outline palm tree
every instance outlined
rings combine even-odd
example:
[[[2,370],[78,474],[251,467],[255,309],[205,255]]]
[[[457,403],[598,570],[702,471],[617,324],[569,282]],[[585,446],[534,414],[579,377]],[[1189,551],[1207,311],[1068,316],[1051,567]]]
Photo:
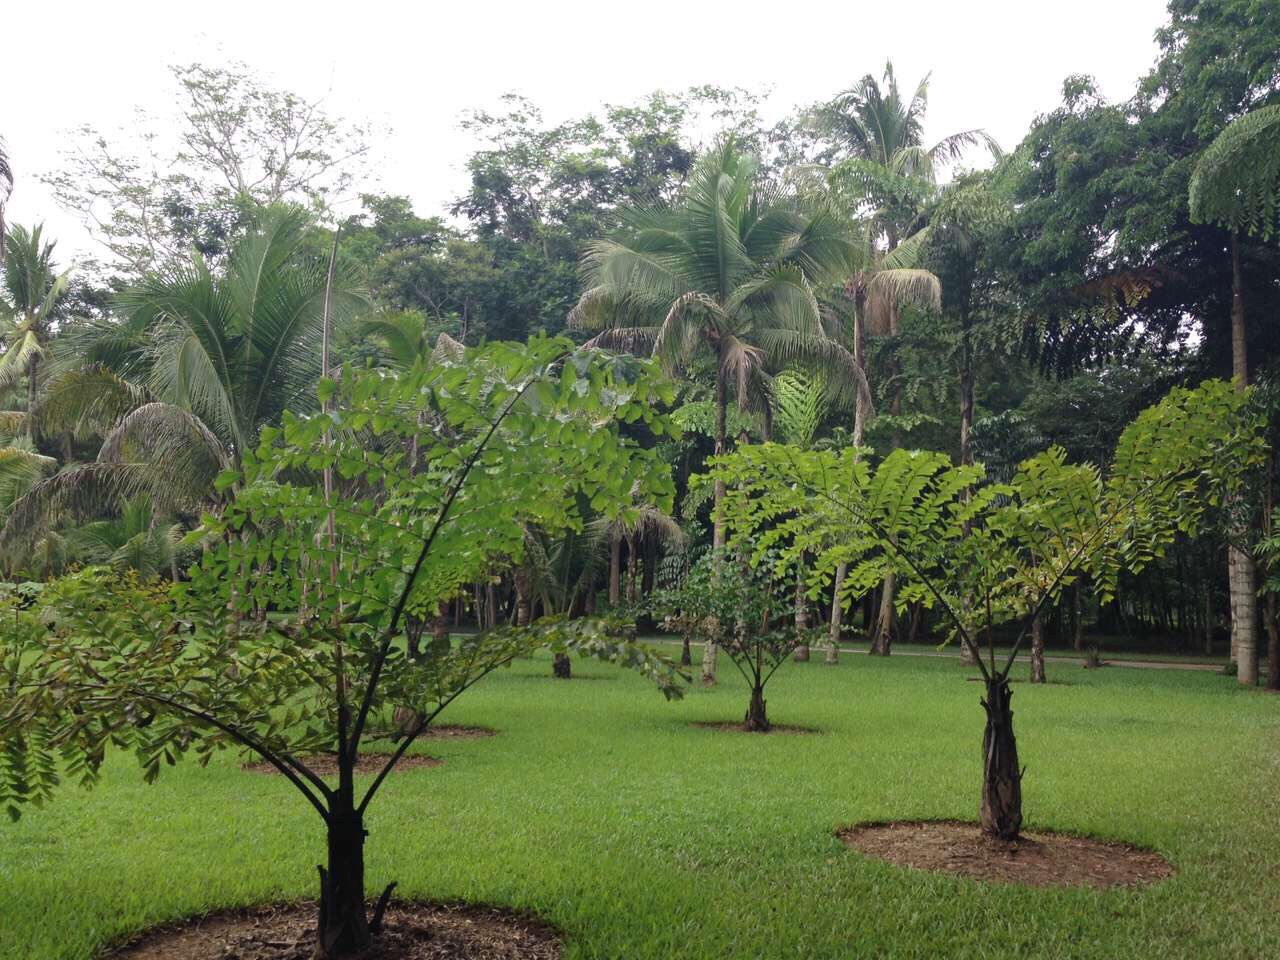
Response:
[[[434,363],[443,360],[460,360],[466,351],[464,345],[445,332],[439,333],[433,345],[430,339],[430,326],[427,316],[417,311],[385,311],[360,323],[360,332],[380,345],[383,362],[392,369],[407,370],[421,358],[429,356]]]
[[[872,284],[876,270],[852,277],[847,291],[854,302],[854,350],[863,358],[860,341],[869,325],[871,333],[899,337],[901,308],[908,299],[937,310],[940,293],[936,277],[918,268],[921,215],[935,192],[940,167],[963,156],[964,151],[980,143],[999,157],[999,146],[981,128],[958,132],[925,147],[923,126],[928,102],[928,76],[922,79],[909,99],[902,96],[891,61],[884,67],[883,84],[870,74],[817,110],[814,119],[819,132],[833,142],[834,152],[845,157],[832,172],[833,186],[861,201],[862,212],[870,212],[868,242],[873,250],[884,250],[882,256],[867,258],[867,262],[881,261],[878,268],[911,271],[880,280],[878,292]],[[880,610],[872,636],[871,653],[889,654],[895,625],[894,583],[891,575],[883,585]],[[890,388],[890,414],[901,414],[902,386],[897,356],[890,354],[885,372]],[[901,447],[901,436],[895,431],[892,446]],[[855,433],[860,437],[860,426],[855,416]],[[833,615],[833,633],[840,629]]]
[[[6,232],[5,209],[14,185],[14,176],[4,140],[0,138],[0,267],[4,264],[6,245]]]
[[[320,355],[326,286],[326,263],[306,254],[307,215],[294,208],[263,208],[232,248],[224,267],[216,274],[199,254],[148,277],[117,299],[120,318],[87,323],[64,334],[63,370],[49,384],[39,412],[41,421],[81,435],[99,433],[105,437],[96,462],[76,465],[37,485],[16,504],[0,537],[0,547],[12,547],[26,533],[60,513],[87,514],[146,492],[161,512],[207,505],[214,493],[214,478],[227,467],[237,467],[264,425],[278,421],[284,410],[310,406],[321,367]],[[332,297],[336,317],[347,318],[362,301],[346,284],[338,284]]]
[[[135,571],[147,579],[167,571],[173,580],[177,581],[183,552],[181,544],[183,529],[181,524],[162,525],[149,496],[144,494],[121,503],[118,518],[94,521],[67,531],[66,536],[70,554],[83,563],[107,565],[118,571]]]
[[[30,230],[18,225],[12,230],[9,240],[10,252],[4,264],[4,299],[0,301],[0,321],[3,325],[4,351],[0,356],[0,389],[13,386],[26,377],[28,415],[35,410],[40,380],[40,365],[47,351],[67,285],[68,273],[57,274],[53,262],[54,243],[42,240],[42,225]],[[26,421],[27,436],[34,436],[35,420],[29,415]]]
[[[590,343],[603,347],[652,354],[671,371],[701,355],[709,355],[715,367],[715,454],[726,452],[725,417],[730,389],[743,407],[768,396],[768,369],[789,365],[821,369],[833,375],[829,379],[866,394],[865,380],[850,354],[829,335],[814,287],[844,279],[856,251],[839,216],[830,210],[812,208],[759,179],[757,164],[729,138],[699,161],[676,205],[624,210],[622,233],[589,244],[582,263],[587,289],[568,319],[575,327],[603,329]],[[716,481],[712,547],[724,548],[723,482]],[[714,648],[709,648],[703,664],[703,682],[714,682]]]

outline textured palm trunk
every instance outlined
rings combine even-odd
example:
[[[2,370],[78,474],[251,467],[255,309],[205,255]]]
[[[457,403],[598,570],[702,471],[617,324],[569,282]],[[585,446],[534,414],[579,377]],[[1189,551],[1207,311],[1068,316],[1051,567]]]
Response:
[[[1030,661],[1031,665],[1030,676],[1030,682],[1041,684],[1046,683],[1044,648],[1044,631],[1043,622],[1041,616],[1036,616],[1033,620],[1031,630],[1031,642]]]
[[[25,422],[28,438],[34,441],[35,431],[35,412],[38,389],[37,384],[37,379],[39,364],[39,356],[33,353],[28,359],[27,382],[27,406]]]
[[[611,607],[617,607],[621,599],[621,546],[622,540],[621,535],[616,532],[611,535],[610,550],[609,602]]]
[[[628,550],[627,569],[626,597],[628,604],[634,605],[637,599],[638,575],[638,554],[635,535],[627,536],[627,546]]]
[[[1258,659],[1257,642],[1256,572],[1251,552],[1233,544],[1229,548],[1228,564],[1231,601],[1232,658],[1237,663],[1237,678],[1241,685],[1254,686],[1257,682]],[[1238,240],[1233,232],[1231,244],[1233,290],[1231,316],[1233,378],[1236,388],[1243,391],[1249,383],[1247,343],[1244,312],[1242,271]],[[1247,531],[1235,531],[1237,539],[1243,539]]]
[[[726,418],[727,388],[720,351],[717,347],[717,361],[715,395],[715,418],[714,454],[719,457],[726,452]],[[726,489],[723,480],[717,479],[714,483],[713,530],[713,548],[717,557],[721,556],[726,541],[723,513],[723,505]],[[701,667],[701,682],[705,687],[716,684],[716,663],[718,651],[713,631],[705,643]]]
[[[1006,841],[1017,841],[1022,823],[1021,776],[1013,727],[1013,715],[1010,704],[1012,694],[1007,680],[997,675],[987,683],[985,699],[981,701],[987,716],[983,742],[983,771],[980,819],[983,832]]]
[[[1277,607],[1275,593],[1268,593],[1264,607],[1264,621],[1267,635],[1268,647],[1266,688],[1270,690],[1280,690],[1280,626],[1277,622]]]

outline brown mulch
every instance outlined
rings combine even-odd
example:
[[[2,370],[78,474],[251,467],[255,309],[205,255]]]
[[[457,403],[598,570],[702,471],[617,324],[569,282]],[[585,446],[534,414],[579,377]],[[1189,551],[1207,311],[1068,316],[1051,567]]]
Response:
[[[837,835],[850,847],[872,857],[901,866],[958,875],[985,881],[1036,886],[1086,886],[1101,888],[1146,885],[1164,880],[1175,872],[1171,864],[1158,853],[1129,845],[1063,834],[1043,832],[1023,833],[1017,844],[1009,844],[985,835],[977,823],[954,821],[911,821],[865,824],[839,830]]]
[[[489,906],[392,902],[384,918],[384,927],[363,960],[557,960],[561,955],[560,934],[551,927],[529,915]],[[128,944],[105,953],[102,960],[310,960],[315,942],[316,906],[305,902],[247,910],[222,911],[145,932]]]
[[[481,726],[450,724],[430,725],[419,737],[420,740],[479,739],[495,736],[497,731],[491,728]],[[369,733],[366,739],[373,740],[392,739],[396,738],[397,734],[387,731]]]
[[[748,731],[743,722],[692,722],[691,726],[702,729],[708,729],[726,732],[749,733],[761,733],[761,731]],[[770,729],[764,733],[801,734],[816,734],[820,732],[818,729],[799,725],[777,724],[771,724]]]
[[[315,754],[303,756],[302,761],[313,771],[322,776],[337,776],[338,770],[336,754]],[[355,773],[362,775],[376,775],[385,766],[390,754],[373,753],[360,755],[357,759]],[[441,766],[444,761],[438,758],[425,755],[408,754],[400,758],[391,774],[407,769]],[[242,769],[249,772],[265,774],[279,774],[279,770],[268,761],[259,761],[242,765]]]

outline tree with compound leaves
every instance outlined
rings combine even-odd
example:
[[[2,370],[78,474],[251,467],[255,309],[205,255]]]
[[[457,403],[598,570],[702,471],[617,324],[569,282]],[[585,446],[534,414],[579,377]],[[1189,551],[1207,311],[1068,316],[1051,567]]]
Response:
[[[1009,483],[985,482],[981,465],[955,465],[942,453],[895,451],[874,469],[858,451],[804,451],[774,444],[744,448],[717,462],[713,473],[730,487],[725,510],[734,533],[752,538],[757,562],[769,562],[767,551],[775,550],[781,564],[803,553],[811,557],[810,588],[814,596],[829,588],[836,567],[845,564],[848,591],[868,590],[892,571],[900,584],[898,604],[920,603],[940,610],[951,624],[953,638],[970,649],[985,686],[981,823],[984,831],[1003,840],[1017,840],[1022,823],[1021,772],[1014,735],[1009,674],[1035,620],[1081,573],[1087,573],[1104,597],[1112,595],[1120,570],[1140,570],[1181,534],[1194,530],[1208,505],[1222,502],[1239,475],[1239,465],[1261,459],[1263,444],[1255,417],[1248,415],[1245,396],[1222,381],[1208,381],[1196,390],[1179,389],[1139,416],[1122,435],[1107,478],[1094,466],[1068,464],[1062,451],[1052,449],[1024,462]],[[992,629],[1011,621],[1019,626],[1011,651],[998,663]]]
[[[440,712],[487,673],[542,645],[579,650],[627,664],[650,676],[668,696],[678,694],[673,668],[603,624],[561,621],[487,631],[410,654],[403,642],[406,617],[424,615],[503,558],[520,558],[528,523],[549,531],[580,526],[579,495],[607,515],[631,510],[634,485],[663,501],[673,495],[668,475],[615,429],[619,422],[640,420],[660,434],[667,422],[653,411],[667,396],[648,365],[617,361],[560,340],[536,340],[526,347],[496,343],[459,361],[421,365],[395,378],[376,371],[321,382],[325,414],[284,417],[221,483],[241,486],[220,517],[206,519],[206,532],[221,541],[191,572],[191,582],[162,591],[94,568],[49,587],[38,618],[28,616],[3,652],[7,697],[0,711],[0,801],[15,817],[24,803],[49,800],[59,779],[60,757],[69,775],[91,785],[110,748],[134,749],[149,778],[192,749],[203,762],[225,745],[249,749],[276,768],[315,811],[324,826],[328,853],[320,874],[317,958],[361,955],[379,930],[389,886],[370,916],[364,895],[365,812],[394,767]],[[371,736],[387,727],[395,708],[410,710],[416,719],[360,792],[353,771]],[[320,476],[328,471],[363,488],[360,500],[328,496]],[[321,750],[337,756],[337,783],[319,776],[306,759]],[[260,620],[248,614],[268,604],[274,616]]]

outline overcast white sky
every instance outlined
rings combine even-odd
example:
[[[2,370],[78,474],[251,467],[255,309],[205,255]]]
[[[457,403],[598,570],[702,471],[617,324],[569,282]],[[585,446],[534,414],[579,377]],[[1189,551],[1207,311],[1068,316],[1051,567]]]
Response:
[[[2,23],[7,94],[0,98],[0,128],[18,179],[7,215],[11,222],[47,221],[63,260],[91,246],[75,217],[58,210],[35,174],[56,169],[67,131],[89,122],[107,132],[128,124],[136,105],[164,115],[174,98],[168,63],[242,59],[272,82],[309,97],[325,95],[332,112],[390,127],[365,175],[385,191],[410,195],[421,213],[438,213],[464,186],[463,164],[473,142],[456,127],[462,110],[491,106],[503,92],[518,91],[541,103],[550,121],[588,112],[603,102],[630,102],[657,88],[677,89],[701,83],[771,89],[768,120],[840,90],[892,58],[904,86],[933,71],[926,137],[982,125],[1008,149],[1018,142],[1035,115],[1057,106],[1062,79],[1073,72],[1093,74],[1107,97],[1125,98],[1156,56],[1153,34],[1165,18],[1165,0],[917,0],[913,3],[721,3],[663,0],[620,3],[549,0],[538,2],[367,0],[351,3],[222,0],[217,3],[57,0],[46,4],[11,4]]]

